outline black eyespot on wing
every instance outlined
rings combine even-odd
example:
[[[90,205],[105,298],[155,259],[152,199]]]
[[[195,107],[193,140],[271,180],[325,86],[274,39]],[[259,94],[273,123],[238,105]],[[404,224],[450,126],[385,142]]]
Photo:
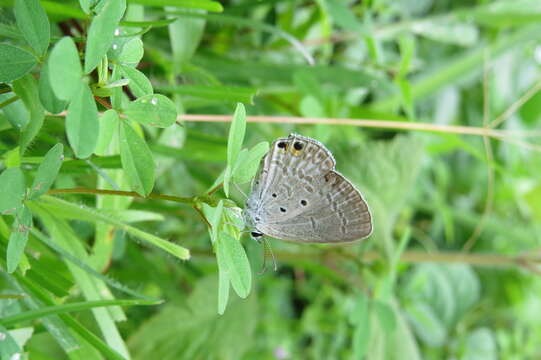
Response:
[[[307,205],[307,201],[303,199],[303,200],[300,201],[300,202],[302,206],[306,206]]]
[[[283,141],[280,141],[277,145],[278,148],[282,149],[286,149],[287,147],[287,143]]]
[[[303,144],[300,142],[296,141],[294,144],[294,149],[298,151],[302,150],[303,148]]]
[[[280,210],[283,214],[284,213],[287,211],[285,208],[281,207],[280,206]]]
[[[259,217],[255,217],[255,221],[260,221],[261,219]]]
[[[251,236],[254,238],[258,238],[263,236],[263,234],[259,232],[251,232]]]
[[[274,198],[278,197],[277,196],[277,194],[276,193],[272,193],[271,197],[272,196]]]

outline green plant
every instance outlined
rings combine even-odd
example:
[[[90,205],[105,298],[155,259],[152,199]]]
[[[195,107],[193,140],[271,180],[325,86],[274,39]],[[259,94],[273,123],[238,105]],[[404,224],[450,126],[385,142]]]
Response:
[[[341,359],[537,358],[541,352],[537,317],[540,259],[537,252],[541,227],[539,28],[541,10],[537,0],[474,2],[315,1],[109,0],[0,0],[0,357],[108,359],[279,358]],[[333,150],[339,169],[361,189],[374,215],[374,233],[367,241],[344,247],[271,242],[280,271],[261,274],[266,250],[243,235],[242,202],[270,141],[294,131],[319,139]]]

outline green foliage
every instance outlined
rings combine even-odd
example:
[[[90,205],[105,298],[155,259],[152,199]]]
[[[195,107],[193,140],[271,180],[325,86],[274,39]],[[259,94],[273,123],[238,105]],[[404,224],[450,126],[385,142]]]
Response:
[[[9,82],[18,79],[33,69],[36,64],[36,58],[30,53],[25,50],[9,44],[0,44],[0,82]]]
[[[538,0],[455,1],[300,1],[86,0],[72,1],[0,0],[0,331],[0,358],[79,359],[475,359],[532,359],[540,357],[541,285],[538,276],[541,225],[540,74],[541,7]],[[273,250],[249,238],[241,207],[271,141],[292,132],[312,137],[324,143],[336,157],[337,169],[356,185],[368,203],[374,222],[374,233],[363,242],[337,246],[268,241]],[[279,271],[268,271],[275,258]]]
[[[154,185],[155,167],[151,152],[146,143],[131,126],[128,122],[124,121],[120,125],[119,139],[121,160],[127,176],[133,190],[144,196],[150,194]]]
[[[50,39],[50,27],[49,20],[45,11],[38,0],[16,0],[14,6],[14,11],[18,28],[30,46],[40,55],[44,55],[48,47]]]

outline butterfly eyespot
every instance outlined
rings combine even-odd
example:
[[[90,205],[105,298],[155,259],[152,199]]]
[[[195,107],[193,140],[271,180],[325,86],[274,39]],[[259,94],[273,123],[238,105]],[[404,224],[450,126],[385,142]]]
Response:
[[[260,221],[261,220],[260,217],[255,217],[255,221]]]
[[[278,143],[277,146],[278,148],[282,149],[286,149],[287,147],[287,143],[282,141]]]
[[[263,236],[263,234],[259,232],[251,232],[251,236],[254,238],[258,238],[262,236]]]
[[[275,194],[274,192],[271,196],[274,198],[278,197],[277,196],[276,192]]]
[[[286,211],[286,209],[282,207],[280,207],[280,211],[283,213],[287,212]]]
[[[303,149],[303,145],[302,143],[297,141],[297,142],[294,143],[294,149],[298,151],[302,150]]]
[[[306,206],[307,205],[307,201],[303,199],[303,200],[300,201],[300,202],[302,206]]]

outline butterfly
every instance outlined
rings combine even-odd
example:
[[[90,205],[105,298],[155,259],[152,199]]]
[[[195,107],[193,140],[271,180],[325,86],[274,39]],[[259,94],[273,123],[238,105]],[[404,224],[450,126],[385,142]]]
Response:
[[[257,239],[265,235],[284,240],[307,243],[341,243],[364,239],[372,233],[372,217],[367,204],[358,190],[342,175],[335,170],[335,161],[330,151],[321,143],[313,139],[295,134],[291,134],[286,138],[279,138],[273,142],[269,151],[263,159],[247,200],[244,212],[244,218],[253,238]]]

